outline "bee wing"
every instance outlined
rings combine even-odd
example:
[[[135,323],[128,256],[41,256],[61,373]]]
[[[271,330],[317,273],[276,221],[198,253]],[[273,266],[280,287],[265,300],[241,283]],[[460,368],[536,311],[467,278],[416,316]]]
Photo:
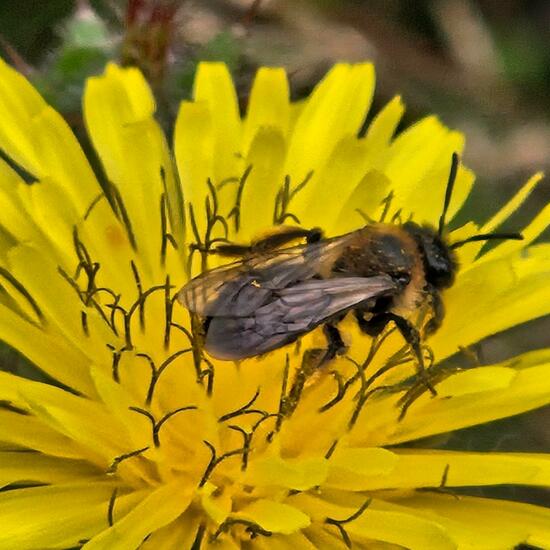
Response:
[[[383,275],[367,278],[355,277],[305,281],[284,289],[272,292],[270,299],[264,304],[246,316],[233,317],[227,316],[213,317],[208,326],[205,348],[212,356],[227,360],[238,360],[267,352],[293,341],[299,336],[312,330],[335,315],[382,296],[393,294],[397,291],[397,286],[390,276]]]
[[[283,289],[299,281],[306,281],[319,274],[320,266],[336,257],[354,233],[313,244],[300,245],[247,259],[206,272],[188,282],[179,292],[178,299],[187,309],[205,317],[227,316],[232,317],[248,316],[264,304],[268,303],[274,290]]]

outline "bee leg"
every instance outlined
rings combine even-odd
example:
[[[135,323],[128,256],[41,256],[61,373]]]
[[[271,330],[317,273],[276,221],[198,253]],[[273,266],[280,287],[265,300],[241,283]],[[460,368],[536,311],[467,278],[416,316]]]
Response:
[[[249,246],[236,244],[232,243],[226,244],[221,244],[217,246],[210,252],[222,256],[234,257],[245,256],[251,252],[251,247]]]
[[[419,331],[406,319],[397,315],[391,313],[387,313],[388,322],[392,320],[405,340],[411,347],[417,359],[419,373],[427,387],[434,397],[437,393],[426,374],[426,369],[424,364],[424,360],[421,348],[421,340]]]
[[[421,348],[421,340],[419,331],[406,319],[391,312],[386,312],[374,315],[371,319],[366,320],[360,311],[356,311],[355,315],[361,330],[371,336],[375,336],[381,333],[388,323],[393,322],[405,340],[410,346],[417,360],[419,373],[430,392],[435,396],[437,393],[427,376]]]
[[[327,339],[328,346],[322,361],[324,363],[333,359],[338,355],[342,355],[346,351],[347,347],[344,342],[341,335],[339,329],[335,326],[329,323],[328,323],[323,326],[324,333]]]
[[[253,241],[252,247],[253,251],[263,253],[272,251],[282,247],[299,239],[305,239],[307,244],[318,242],[322,239],[323,233],[320,228],[304,229],[304,228],[288,226],[285,231],[274,233],[263,237],[263,238]]]
[[[314,348],[306,350],[302,357],[302,363],[295,375],[294,379],[283,408],[283,415],[287,417],[291,416],[297,406],[303,390],[308,380],[320,370],[325,364],[344,352],[347,348],[337,327],[332,324],[328,323],[323,326],[324,332],[328,342],[327,348]]]
[[[305,238],[306,238],[307,245],[308,244],[319,242],[323,239],[324,235],[322,229],[316,227],[309,230],[308,231]]]
[[[441,297],[438,291],[432,287],[427,290],[431,300],[432,316],[430,320],[426,323],[425,330],[425,334],[432,334],[438,330],[442,323],[445,314],[445,310],[443,302]]]

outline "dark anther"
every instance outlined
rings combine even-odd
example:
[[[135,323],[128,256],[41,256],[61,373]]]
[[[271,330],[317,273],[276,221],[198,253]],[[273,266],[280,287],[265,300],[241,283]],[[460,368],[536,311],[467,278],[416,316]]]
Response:
[[[113,460],[106,473],[109,475],[115,474],[121,462],[133,457],[139,456],[151,447],[147,446],[118,456]]]
[[[324,456],[325,459],[330,459],[337,447],[339,440],[335,440],[331,445],[327,451]]]
[[[198,407],[194,405],[189,406],[181,407],[174,410],[168,413],[159,420],[155,425],[153,429],[153,439],[155,447],[159,447],[160,445],[159,433],[161,428],[166,422],[177,414],[184,412],[198,409]]]
[[[87,313],[85,311],[81,311],[81,323],[84,334],[87,337],[89,337],[89,330]]]
[[[402,214],[402,208],[399,208],[392,216],[390,222],[390,223],[395,224],[396,222],[398,223],[402,223],[401,212]]]
[[[43,322],[44,320],[44,316],[42,312],[37,303],[24,286],[8,271],[4,268],[0,266],[0,277],[2,277],[18,291],[25,299],[31,307],[40,321]]]
[[[213,245],[221,240],[213,236],[213,232],[217,225],[221,225],[223,230],[224,236],[222,240],[227,240],[229,229],[226,219],[219,213],[219,205],[217,195],[217,191],[211,180],[207,178],[207,185],[209,190],[209,194],[205,199],[206,223],[206,228],[204,238],[201,237],[196,221],[193,205],[189,204],[189,218],[195,242],[190,247],[190,253],[188,257],[187,266],[188,276],[192,271],[192,264],[194,252],[200,252],[201,256],[201,270],[205,272],[208,267],[208,257]]]
[[[156,425],[156,421],[155,418],[151,412],[147,410],[140,407],[131,406],[130,405],[129,410],[137,413],[143,416],[149,420],[151,424],[152,430],[154,430]]]
[[[129,350],[124,349],[118,350],[113,346],[111,344],[107,344],[107,347],[111,350],[112,354],[112,377],[115,382],[120,383],[120,379],[119,366],[121,357],[124,352]]]
[[[219,417],[218,422],[224,422],[235,417],[245,414],[250,414],[250,408],[256,401],[260,394],[260,388],[258,388],[255,393],[253,397],[244,405],[236,410],[226,414]],[[253,412],[259,412],[263,414],[263,411],[259,411],[255,409],[252,409]]]
[[[161,265],[164,266],[165,264],[167,248],[169,242],[176,251],[178,249],[178,245],[174,237],[168,230],[167,204],[166,197],[166,193],[162,193],[160,203],[161,229]],[[165,172],[162,170],[162,175]],[[164,181],[164,175],[163,178]]]
[[[206,528],[205,524],[201,524],[197,530],[197,532],[193,543],[190,549],[191,550],[200,550],[202,545],[202,541],[203,541],[206,530]]]
[[[76,293],[81,302],[87,307],[92,307],[96,310],[103,320],[116,336],[118,334],[113,322],[111,322],[101,306],[93,297],[100,292],[106,292],[114,294],[114,292],[106,288],[96,286],[95,280],[100,267],[99,263],[93,262],[85,246],[79,238],[78,234],[78,230],[75,226],[73,229],[73,242],[76,254],[79,261],[73,278],[67,274],[62,268],[58,266],[58,272],[70,285]],[[79,275],[83,270],[87,278],[85,290],[81,290],[77,282]]]
[[[203,354],[201,360],[205,362],[208,367],[200,371],[197,381],[202,384],[203,379],[207,379],[206,389],[206,393],[209,397],[212,395],[213,389],[215,370],[214,366],[211,361],[207,359]]]
[[[326,518],[325,521],[326,524],[333,525],[337,527],[341,535],[344,542],[348,548],[352,548],[352,542],[343,525],[351,522],[359,518],[371,504],[372,500],[373,499],[369,498],[365,502],[359,509],[346,519],[341,520],[337,520],[333,518]]]
[[[252,169],[252,165],[249,165],[244,171],[242,175],[239,180],[236,197],[236,201],[234,206],[231,210],[227,217],[228,219],[234,217],[234,223],[235,231],[238,232],[240,228],[240,223],[241,207],[242,197],[245,184],[250,174]]]
[[[388,194],[381,202],[384,206],[379,222],[382,223],[384,222],[386,217],[388,214],[392,202],[394,197],[394,193],[392,189]]]
[[[352,429],[358,418],[363,407],[372,394],[380,392],[380,388],[376,388],[373,390],[367,391],[378,378],[390,370],[409,361],[411,357],[407,356],[408,346],[404,346],[390,358],[383,367],[380,368],[367,379],[364,378],[364,363],[361,378],[361,387],[357,395],[357,404],[348,423],[348,429]]]
[[[115,488],[110,498],[108,506],[107,515],[107,519],[109,527],[114,525],[114,508],[117,496],[118,490],[119,489]]]
[[[198,410],[198,406],[193,405],[180,407],[164,415],[160,420],[156,421],[152,413],[148,410],[133,406],[129,407],[130,410],[139,414],[148,419],[151,424],[152,430],[152,435],[154,446],[158,448],[160,445],[159,433],[162,426],[170,419],[179,413],[194,410]]]
[[[300,224],[299,219],[293,214],[288,211],[288,206],[291,201],[307,184],[311,179],[314,172],[310,171],[305,177],[304,180],[291,190],[291,183],[289,174],[285,176],[283,185],[279,190],[276,196],[273,221],[275,225],[283,224],[288,219],[293,220],[296,224]]]
[[[447,483],[450,467],[447,463],[443,471],[440,483],[438,487],[426,487],[417,489],[417,491],[422,492],[433,492],[445,494],[449,494],[455,498],[455,500],[460,500],[460,496],[453,491],[447,487]]]
[[[140,327],[142,331],[145,329],[145,315],[144,302],[141,301],[141,297],[143,296],[143,290],[141,280],[138,269],[134,261],[132,260],[130,261],[131,269],[133,274],[137,289],[138,293],[138,301],[140,302],[139,311]]]
[[[323,406],[319,408],[319,412],[324,412],[342,400],[345,395],[347,389],[344,383],[342,375],[336,371],[332,371],[331,373],[337,383],[337,392],[334,398],[333,398]]]
[[[247,467],[248,463],[249,454],[251,449],[251,442],[253,435],[253,431],[248,432],[241,427],[236,425],[229,425],[228,428],[238,432],[242,435],[243,439],[243,449],[241,465],[241,471],[245,471]]]
[[[170,295],[171,284],[170,286],[170,277],[168,274],[166,277],[164,290],[165,314],[165,327],[163,344],[166,351],[170,345],[170,341],[172,322],[172,317],[174,301]]]
[[[265,529],[255,522],[238,518],[233,518],[229,517],[222,523],[211,537],[211,542],[215,542],[218,537],[223,533],[227,533],[233,526],[238,525],[244,526],[247,533],[249,533],[252,539],[258,536],[263,536],[270,537],[273,533]]]
[[[29,185],[39,182],[39,178],[32,174],[27,169],[22,166],[14,159],[2,148],[0,148],[0,157],[25,183]]]
[[[370,225],[376,222],[375,221],[375,220],[365,213],[362,209],[358,208],[354,209],[361,217],[365,223],[366,225]]]
[[[172,362],[179,357],[185,354],[192,352],[192,348],[186,348],[181,350],[177,351],[164,360],[162,364],[158,368],[153,370],[152,375],[150,386],[149,386],[146,399],[146,404],[150,404],[159,378],[161,375]]]
[[[204,444],[208,447],[211,453],[211,457],[203,475],[199,483],[198,487],[203,487],[206,482],[207,482],[213,471],[222,461],[230,457],[235,456],[241,454],[247,450],[242,448],[227,452],[217,457],[216,449],[212,444],[205,440],[203,440]]]
[[[131,222],[120,193],[117,187],[112,182],[108,182],[107,189],[107,197],[116,216],[122,223],[125,228],[130,243],[135,252],[137,250],[137,243],[132,229]]]
[[[105,198],[105,197],[104,193],[101,193],[95,197],[86,210],[83,217],[84,221],[86,221],[91,214],[96,205],[100,202],[101,199]]]
[[[26,416],[30,414],[29,412],[14,405],[11,401],[7,400],[0,400],[0,409],[7,410],[14,413]]]
[[[162,285],[157,285],[152,287],[140,294],[139,298],[133,303],[129,310],[125,313],[124,318],[124,325],[125,335],[126,349],[130,350],[133,349],[133,345],[131,335],[131,320],[133,315],[138,308],[144,308],[147,298],[152,294],[160,290],[164,290],[165,286],[164,284]]]

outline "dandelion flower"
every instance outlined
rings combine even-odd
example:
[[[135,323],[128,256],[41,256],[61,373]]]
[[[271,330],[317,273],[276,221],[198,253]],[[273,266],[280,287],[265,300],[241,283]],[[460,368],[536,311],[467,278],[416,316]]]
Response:
[[[350,323],[343,330],[349,350],[303,382],[291,410],[286,405],[306,350],[324,345],[321,331],[313,331],[296,344],[238,363],[216,360],[201,350],[196,323],[174,297],[189,278],[227,261],[206,251],[221,239],[244,244],[279,222],[321,228],[331,237],[362,227],[367,217],[395,223],[412,215],[415,222],[435,225],[440,214],[452,152],[461,152],[464,138],[431,115],[394,136],[404,108],[397,97],[374,116],[364,135],[360,133],[372,98],[375,77],[371,64],[336,65],[304,102],[290,103],[287,79],[283,69],[261,68],[253,83],[246,115],[241,118],[232,81],[224,64],[199,65],[192,100],[181,103],[171,149],[155,119],[155,101],[140,72],[112,65],[86,84],[83,107],[86,126],[101,168],[93,169],[67,125],[22,76],[5,64],[0,64],[0,176],[0,337],[43,371],[46,382],[0,372],[0,477],[6,489],[0,493],[0,549],[167,549],[248,548],[511,548],[521,543],[550,548],[550,509],[522,503],[450,494],[466,487],[511,484],[549,487],[549,454],[461,452],[420,447],[416,440],[524,412],[550,402],[550,349],[537,350],[498,364],[448,370],[444,360],[488,336],[550,312],[550,244],[531,244],[550,221],[549,206],[522,230],[524,241],[506,241],[484,252],[476,241],[459,248],[460,270],[454,285],[442,294],[447,315],[441,328],[422,344],[434,361],[429,370],[438,395],[415,383],[415,361],[401,337],[391,329],[373,341]],[[516,210],[541,178],[537,174],[480,229],[471,222],[450,235],[453,241],[496,229]],[[448,217],[454,217],[469,193],[475,176],[461,165]]]

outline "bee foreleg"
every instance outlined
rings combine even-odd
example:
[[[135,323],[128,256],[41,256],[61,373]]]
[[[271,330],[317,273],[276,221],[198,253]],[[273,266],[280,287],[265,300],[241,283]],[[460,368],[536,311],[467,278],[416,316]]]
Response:
[[[378,313],[368,320],[365,319],[362,312],[356,310],[355,315],[361,330],[366,333],[372,336],[379,335],[390,322],[393,322],[404,339],[411,348],[417,360],[419,373],[430,392],[435,396],[437,393],[427,376],[421,346],[421,339],[419,331],[405,318],[390,312]]]
[[[437,289],[431,287],[427,290],[430,297],[432,313],[432,317],[430,319],[426,324],[425,329],[425,333],[429,335],[434,333],[441,325],[445,314],[445,310],[444,306],[443,301]]]

